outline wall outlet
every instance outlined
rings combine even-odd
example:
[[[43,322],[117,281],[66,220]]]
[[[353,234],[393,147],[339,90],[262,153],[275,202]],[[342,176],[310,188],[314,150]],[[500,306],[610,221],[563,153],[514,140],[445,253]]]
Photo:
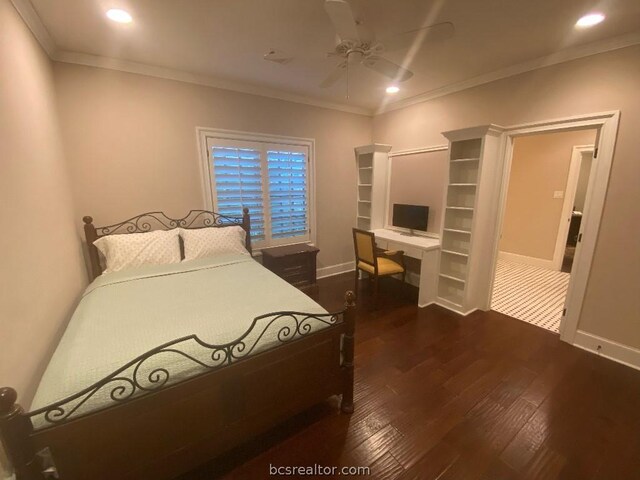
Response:
[[[564,191],[554,191],[553,196],[554,199],[560,199],[564,198]]]

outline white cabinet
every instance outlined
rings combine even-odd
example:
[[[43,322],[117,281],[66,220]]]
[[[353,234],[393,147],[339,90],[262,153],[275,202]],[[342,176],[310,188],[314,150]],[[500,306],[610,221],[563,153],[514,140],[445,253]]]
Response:
[[[357,175],[357,192],[356,227],[367,230],[379,229],[384,227],[384,222],[386,195],[389,178],[389,157],[390,145],[374,144],[355,148]]]
[[[492,237],[497,219],[498,199],[495,195],[495,183],[501,180],[501,171],[498,167],[500,150],[502,145],[502,128],[491,125],[442,133],[449,141],[449,172],[447,189],[445,195],[445,211],[441,237],[442,245],[439,265],[437,303],[461,314],[466,314],[478,309],[487,309],[491,269],[490,265]]]

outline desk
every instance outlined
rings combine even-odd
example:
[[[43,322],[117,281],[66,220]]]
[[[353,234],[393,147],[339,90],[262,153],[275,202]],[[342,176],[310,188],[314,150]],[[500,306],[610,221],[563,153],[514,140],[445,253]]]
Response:
[[[437,297],[438,265],[438,254],[441,244],[439,239],[427,237],[403,235],[396,231],[387,229],[376,229],[372,231],[376,237],[376,242],[379,247],[388,250],[403,250],[406,256],[421,260],[418,307],[424,307],[435,302]]]

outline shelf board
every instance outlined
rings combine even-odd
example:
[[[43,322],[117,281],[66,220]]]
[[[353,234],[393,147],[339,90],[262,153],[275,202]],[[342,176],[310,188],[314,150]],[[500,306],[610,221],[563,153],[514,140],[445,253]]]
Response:
[[[475,187],[478,185],[475,183],[450,183],[449,186],[456,187]]]
[[[372,184],[358,184],[358,187],[372,187]]]
[[[468,162],[472,162],[479,161],[479,158],[465,158],[461,159],[451,159],[450,162],[453,163]]]
[[[371,201],[369,200],[358,200],[358,202],[363,203],[371,203]]]
[[[442,253],[446,253],[449,254],[463,257],[467,258],[469,255],[464,253],[451,250],[442,249]]]
[[[473,211],[474,209],[473,207],[469,207],[451,206],[447,206],[446,208],[448,209],[466,211]]]
[[[360,171],[361,170],[371,170],[374,168],[372,167],[358,167]]]
[[[365,219],[370,220],[371,218],[372,217],[359,215],[356,217],[360,219]]]
[[[458,229],[444,228],[443,230],[447,232],[460,233],[467,234],[471,235],[471,231]]]
[[[448,279],[454,281],[464,284],[467,282],[463,279],[461,279],[451,275],[440,273],[439,275],[440,277]]]

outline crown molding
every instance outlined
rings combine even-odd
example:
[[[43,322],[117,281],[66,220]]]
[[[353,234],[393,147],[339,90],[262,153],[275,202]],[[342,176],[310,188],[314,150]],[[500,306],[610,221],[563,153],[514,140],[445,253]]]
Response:
[[[291,102],[367,116],[372,116],[373,111],[365,108],[331,102],[306,96],[298,95],[266,87],[216,78],[209,76],[195,74],[179,70],[89,54],[65,51],[57,51],[52,57],[53,61],[65,63],[81,65],[155,77],[238,92]]]
[[[387,153],[391,150],[392,146],[391,145],[376,143],[360,146],[354,148],[355,154],[358,155],[373,153],[381,152],[383,153]]]
[[[173,80],[297,103],[362,115],[369,117],[404,108],[502,79],[554,65],[639,44],[640,44],[640,31],[630,33],[601,41],[568,48],[543,57],[517,64],[411,97],[383,105],[376,109],[372,109],[332,102],[262,86],[220,79],[214,77],[189,73],[179,70],[93,55],[59,50],[50,34],[29,0],[10,0],[42,47],[53,61],[96,67]]]
[[[389,157],[396,157],[412,155],[424,153],[430,153],[434,152],[445,151],[449,149],[449,145],[446,144],[432,146],[409,149],[397,150],[389,152]]]
[[[189,83],[275,99],[312,106],[372,117],[373,109],[343,104],[291,93],[267,87],[252,84],[220,79],[210,76],[200,75],[178,70],[100,56],[60,50],[34,8],[30,0],[10,0],[15,8],[44,50],[53,61],[64,63],[76,64],[137,74]]]
[[[11,2],[17,11],[47,54],[52,58],[55,53],[57,48],[53,39],[29,0],[11,0]]]
[[[540,57],[535,59],[517,64],[453,84],[381,106],[374,114],[377,115],[404,108],[475,87],[531,71],[582,58],[640,44],[640,31],[638,31],[597,42],[590,43],[561,50],[544,57]]]
[[[504,132],[505,128],[495,124],[487,124],[478,126],[459,129],[442,132],[441,134],[451,142],[464,140],[482,137],[486,135],[499,136]]]

